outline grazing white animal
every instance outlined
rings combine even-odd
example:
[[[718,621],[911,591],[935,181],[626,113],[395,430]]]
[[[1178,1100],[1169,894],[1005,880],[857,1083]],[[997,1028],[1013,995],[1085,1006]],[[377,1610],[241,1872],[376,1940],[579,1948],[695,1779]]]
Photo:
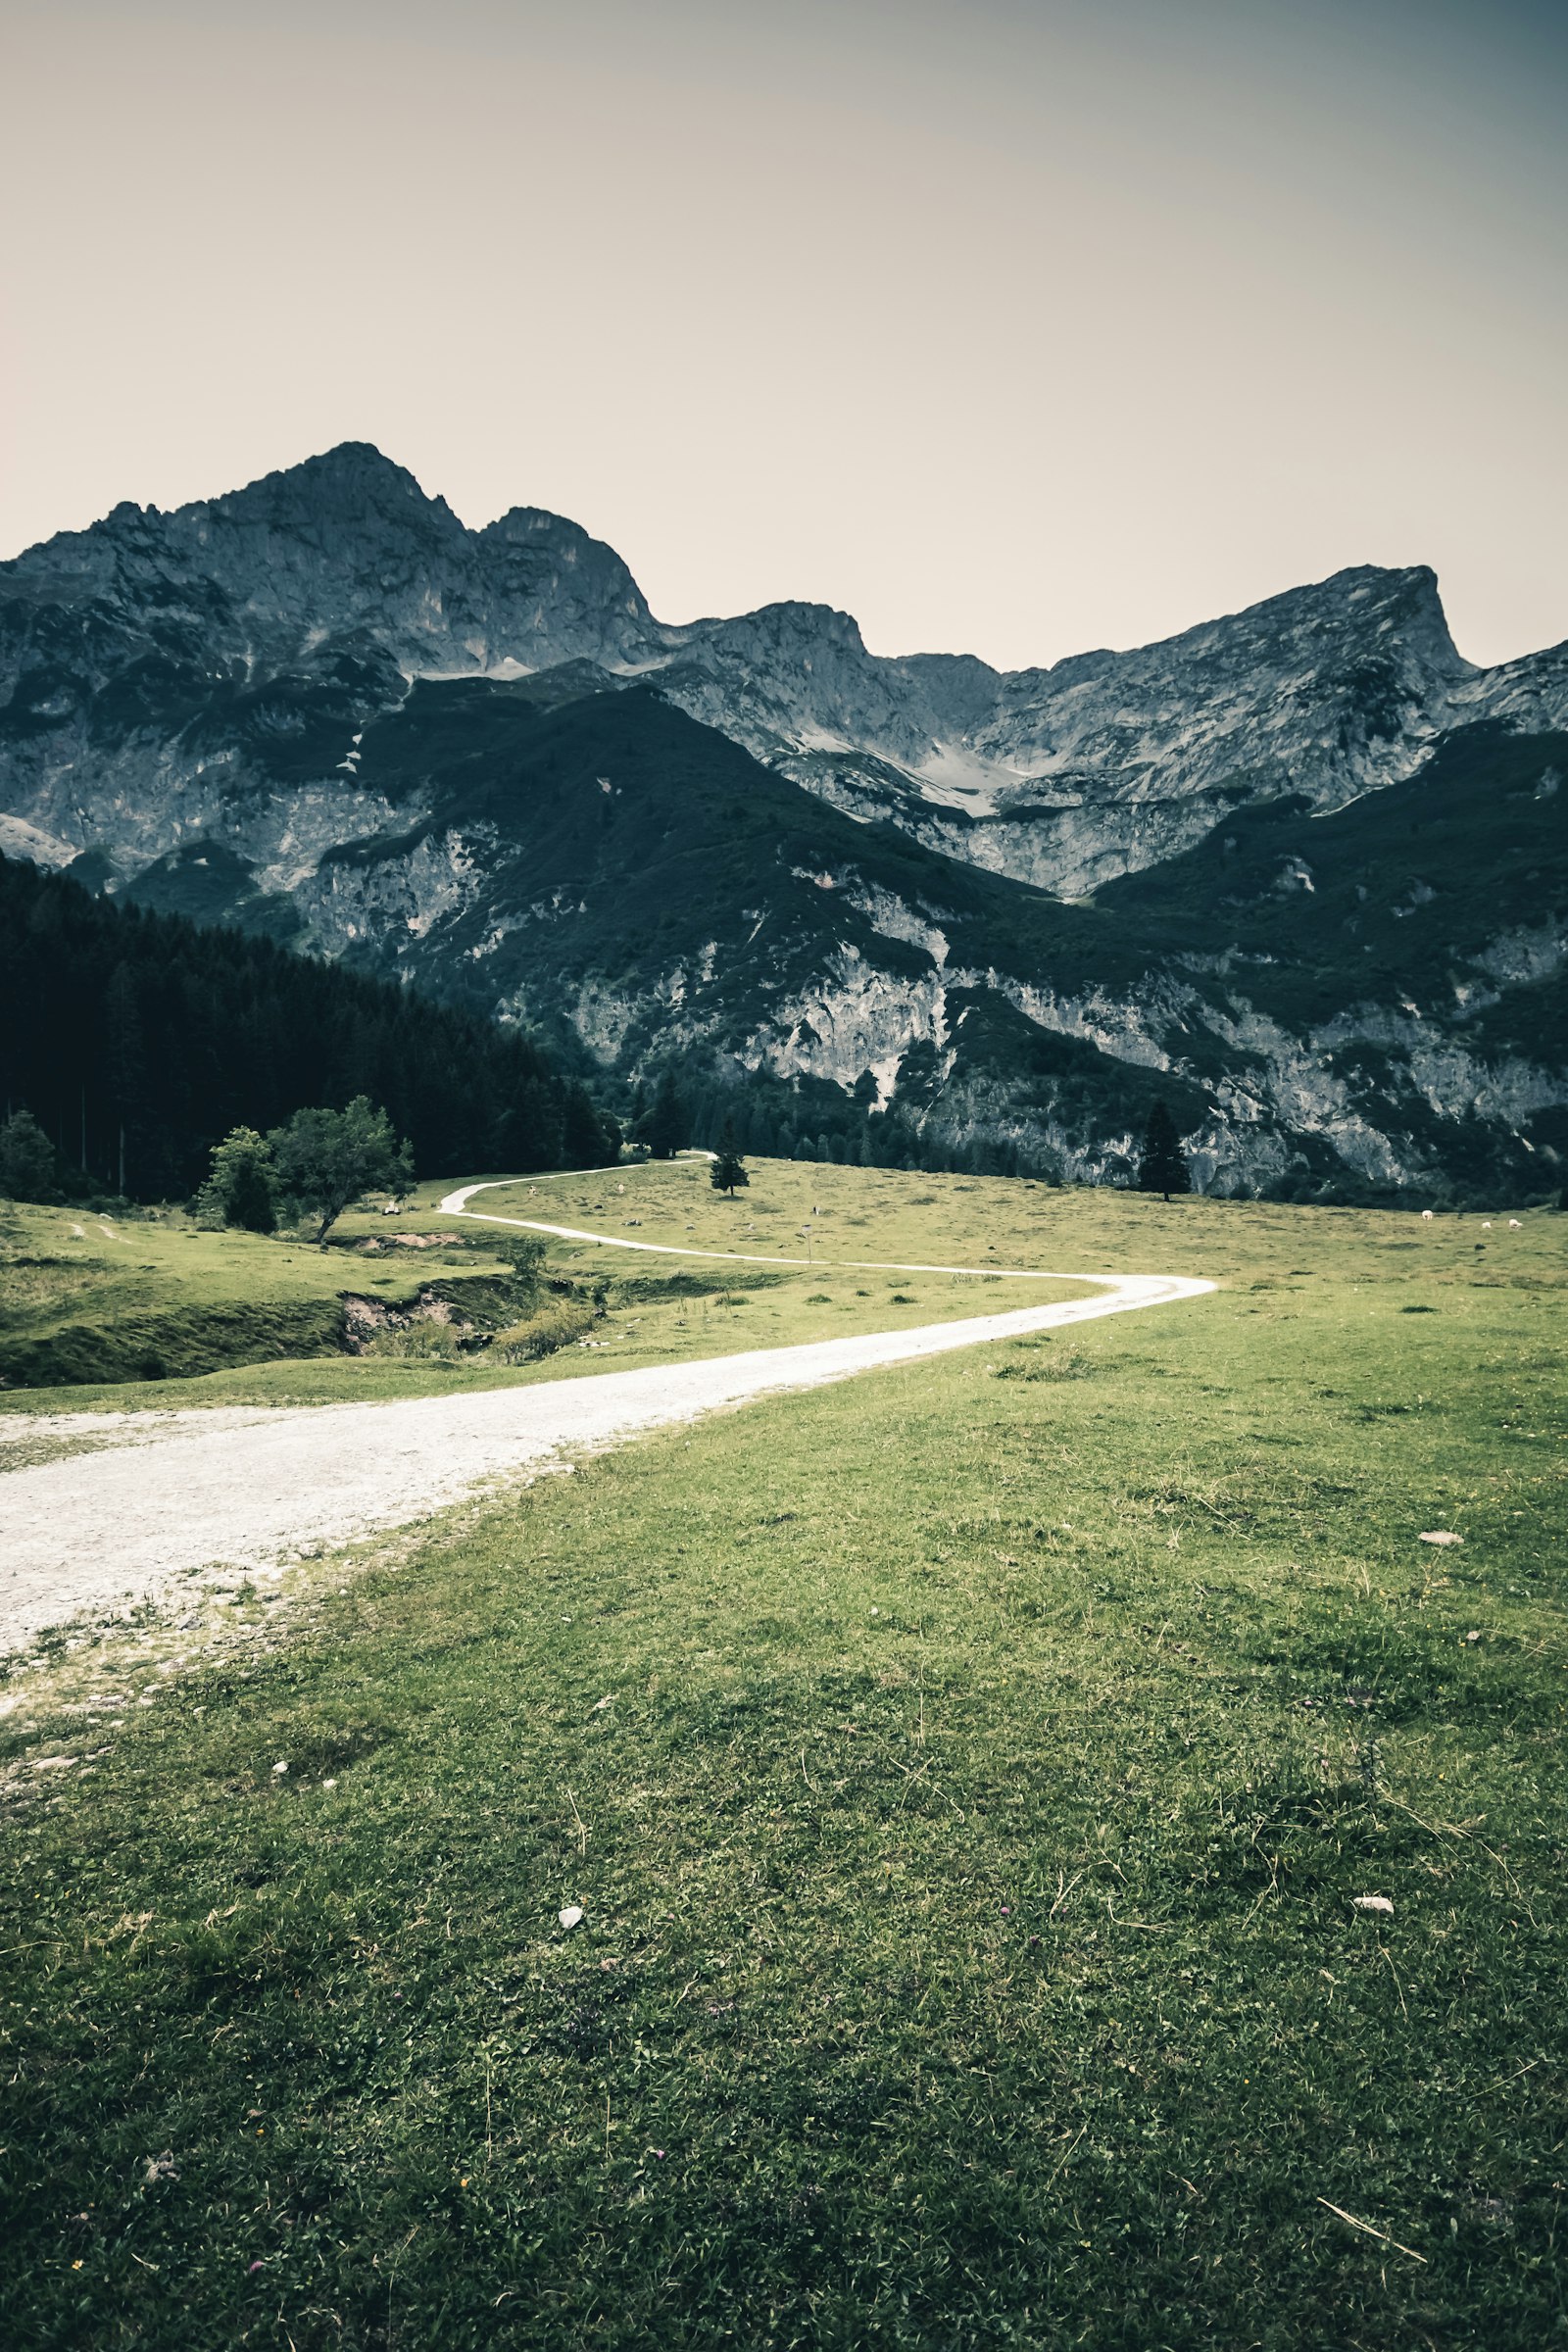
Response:
[[[1434,1218],[1434,1212],[1430,1209],[1421,1211],[1422,1221],[1427,1222],[1431,1222]]]
[[[1508,1226],[1510,1230],[1521,1230],[1521,1225],[1520,1220],[1512,1218],[1508,1220]]]

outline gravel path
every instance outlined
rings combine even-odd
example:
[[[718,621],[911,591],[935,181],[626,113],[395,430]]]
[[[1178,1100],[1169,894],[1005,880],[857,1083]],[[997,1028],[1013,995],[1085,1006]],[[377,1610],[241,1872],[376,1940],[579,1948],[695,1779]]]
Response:
[[[543,1384],[412,1400],[301,1408],[48,1417],[51,1435],[103,1441],[96,1451],[0,1475],[0,1649],[15,1647],[52,1624],[159,1596],[194,1569],[266,1569],[303,1551],[409,1524],[459,1500],[494,1478],[758,1396],[820,1385],[867,1370],[1201,1294],[1214,1284],[1173,1277],[1040,1277],[1094,1280],[1107,1295],[933,1325]],[[665,1254],[715,1257],[732,1253],[694,1251],[573,1232],[572,1237]],[[442,1201],[449,1213],[480,1216],[466,1205],[477,1185]],[[485,1220],[558,1233],[572,1230],[496,1216]]]

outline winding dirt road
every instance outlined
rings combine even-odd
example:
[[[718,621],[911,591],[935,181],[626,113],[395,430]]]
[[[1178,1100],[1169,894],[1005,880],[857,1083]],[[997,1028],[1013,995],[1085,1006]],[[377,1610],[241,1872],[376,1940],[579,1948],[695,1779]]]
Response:
[[[1000,1274],[1093,1282],[1105,1295],[925,1326],[525,1386],[393,1402],[190,1412],[0,1418],[0,1649],[15,1648],[51,1625],[168,1595],[182,1580],[201,1571],[274,1569],[292,1556],[416,1522],[505,1475],[760,1396],[804,1389],[963,1348],[1200,1296],[1216,1285],[1179,1277],[1043,1274],[1034,1269],[941,1267],[836,1260],[835,1265],[887,1271]],[[646,1253],[721,1261],[745,1254],[675,1248],[469,1208],[474,1194],[498,1187],[474,1184],[449,1195],[440,1205],[449,1214]],[[92,1440],[97,1450],[4,1474],[5,1437],[23,1434]],[[806,1264],[779,1254],[744,1262]]]

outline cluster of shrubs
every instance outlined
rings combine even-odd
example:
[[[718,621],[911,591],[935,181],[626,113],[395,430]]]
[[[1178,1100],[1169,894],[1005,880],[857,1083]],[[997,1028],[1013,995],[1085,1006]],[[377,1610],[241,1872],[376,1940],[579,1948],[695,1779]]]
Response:
[[[500,1239],[490,1246],[510,1268],[503,1295],[514,1317],[492,1333],[439,1313],[417,1314],[406,1323],[378,1332],[363,1351],[374,1357],[449,1362],[471,1361],[481,1353],[487,1361],[516,1366],[538,1359],[584,1338],[605,1309],[604,1286],[588,1293],[561,1279],[547,1283],[544,1272],[547,1245],[540,1237],[520,1236]]]
[[[375,1358],[456,1363],[474,1360],[481,1350],[485,1361],[514,1366],[536,1360],[582,1339],[593,1328],[598,1311],[592,1302],[575,1297],[551,1298],[532,1313],[495,1333],[486,1346],[482,1336],[478,1341],[451,1322],[431,1316],[419,1316],[403,1326],[382,1331],[365,1345],[364,1353]]]
[[[537,1359],[585,1337],[597,1319],[597,1307],[579,1297],[550,1298],[533,1313],[496,1334],[487,1352],[488,1359],[514,1366]]]

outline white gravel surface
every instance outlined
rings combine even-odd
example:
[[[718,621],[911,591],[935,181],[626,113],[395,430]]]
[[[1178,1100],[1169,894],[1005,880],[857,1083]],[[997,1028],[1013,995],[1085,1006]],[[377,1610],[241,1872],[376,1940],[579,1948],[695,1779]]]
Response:
[[[273,1568],[290,1557],[415,1522],[507,1474],[768,1394],[807,1389],[886,1365],[1200,1295],[1215,1285],[1177,1277],[1053,1276],[1102,1284],[1104,1296],[907,1329],[534,1385],[410,1400],[285,1409],[249,1408],[0,1419],[0,1433],[108,1441],[93,1452],[0,1475],[0,1648],[16,1647],[49,1626],[163,1595],[190,1571]],[[441,1203],[451,1214],[467,1214],[471,1186]],[[657,1246],[587,1234],[572,1237],[646,1250]],[[717,1257],[720,1253],[660,1249],[657,1253]],[[533,1219],[486,1219],[533,1227]]]

